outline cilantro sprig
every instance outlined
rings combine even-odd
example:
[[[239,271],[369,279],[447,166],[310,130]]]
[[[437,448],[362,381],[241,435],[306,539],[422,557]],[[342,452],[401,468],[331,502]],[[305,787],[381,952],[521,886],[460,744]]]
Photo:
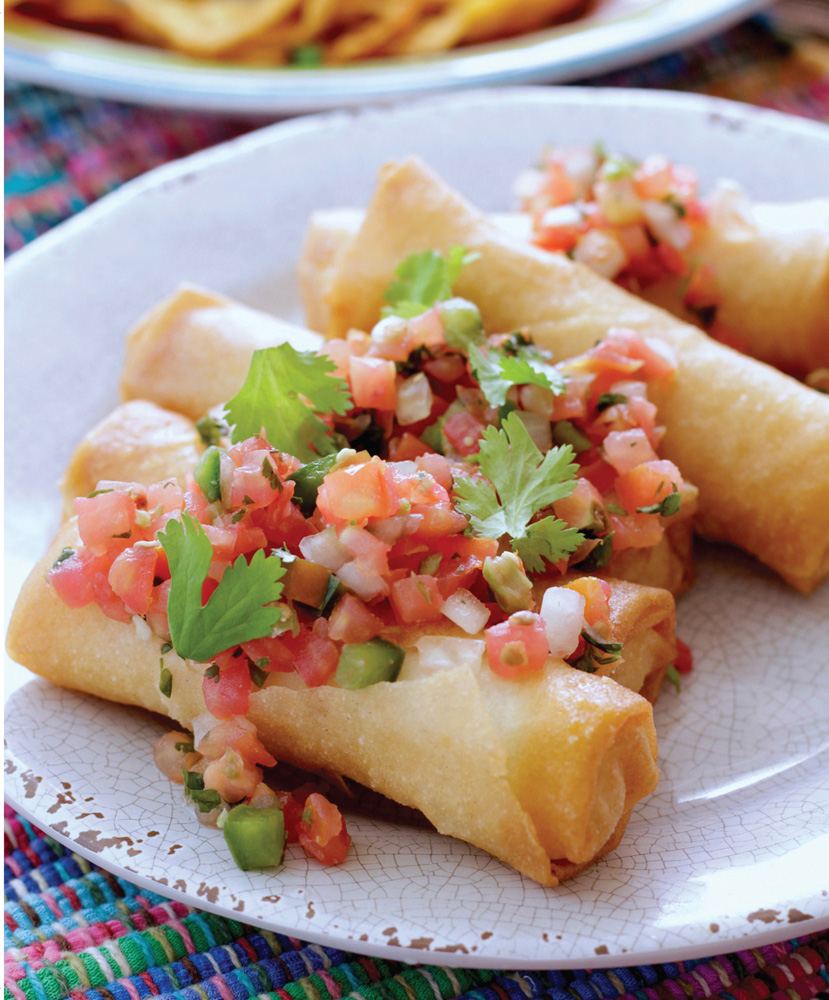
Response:
[[[452,289],[464,267],[480,257],[477,252],[469,252],[463,246],[453,246],[446,257],[433,249],[410,255],[395,269],[396,280],[391,281],[384,294],[384,300],[388,303],[382,310],[382,316],[399,316],[403,318],[411,318],[423,313],[437,302],[449,299],[452,295]]]
[[[542,456],[519,417],[514,411],[507,416],[500,429],[490,426],[484,433],[478,458],[480,470],[489,482],[458,476],[454,485],[458,509],[469,517],[473,533],[497,540],[505,535],[530,572],[543,571],[545,561],[556,562],[573,553],[583,542],[585,536],[552,514],[531,523],[536,514],[570,494],[574,489],[577,466],[573,461],[573,450],[568,446],[554,448]]]
[[[335,366],[330,359],[310,351],[297,351],[287,343],[254,352],[250,368],[241,389],[226,405],[225,415],[232,428],[232,441],[236,443],[262,432],[273,447],[307,462],[337,450],[329,428],[317,413],[344,415],[353,406],[346,381],[332,376]]]
[[[472,370],[488,403],[492,406],[499,407],[505,404],[508,391],[512,385],[534,384],[551,390],[554,394],[559,395],[565,391],[566,383],[560,372],[548,362],[545,356],[532,343],[518,343],[510,353],[503,349],[491,348],[485,353],[472,343],[466,348]]]
[[[181,521],[170,520],[164,532],[159,533],[158,538],[167,556],[171,575],[167,612],[173,647],[179,656],[205,663],[221,652],[241,643],[268,635],[281,619],[281,609],[272,605],[281,597],[282,587],[280,581],[285,571],[278,557],[266,557],[263,549],[255,552],[249,564],[243,555],[227,568],[206,605],[202,605],[202,590],[213,556],[212,546],[200,524],[184,512]]]

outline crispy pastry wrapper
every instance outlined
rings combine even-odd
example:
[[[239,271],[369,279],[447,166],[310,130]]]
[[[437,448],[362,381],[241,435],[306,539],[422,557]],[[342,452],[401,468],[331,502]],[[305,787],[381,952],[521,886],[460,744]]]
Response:
[[[185,285],[178,292],[164,300],[132,329],[127,337],[125,365],[121,381],[121,393],[124,400],[145,399],[198,420],[215,404],[229,400],[243,384],[254,351],[289,341],[296,350],[318,350],[321,338],[307,330],[251,309],[224,297]]]
[[[183,488],[186,475],[194,469],[205,448],[192,420],[178,413],[164,409],[147,400],[132,400],[119,407],[87,433],[72,455],[61,482],[64,516],[71,517],[74,513],[74,498],[90,494],[101,481],[137,482],[145,486],[173,477]]]
[[[542,672],[509,682],[472,663],[430,673],[428,663],[417,663],[409,675],[415,678],[353,691],[330,687],[298,690],[280,683],[281,674],[252,696],[250,716],[268,749],[278,758],[305,768],[325,770],[354,779],[400,803],[421,810],[438,830],[484,849],[544,885],[556,885],[617,846],[635,803],[653,790],[658,779],[655,733],[650,702],[610,678],[582,673],[551,657]],[[25,583],[13,615],[7,641],[10,656],[33,671],[62,686],[166,715],[186,727],[203,711],[202,668],[169,653],[163,659],[174,677],[169,700],[158,691],[160,639],[141,637],[135,627],[110,620],[94,605],[72,610],[63,604],[46,580],[48,569],[64,547],[77,545],[76,519],[65,522],[52,546]],[[636,628],[643,614],[621,594],[615,617],[622,627]],[[424,630],[402,630],[394,639],[411,649]],[[661,626],[672,641],[672,606]]]
[[[385,167],[360,231],[341,256],[329,302],[332,335],[343,335],[349,328],[371,329],[379,315],[384,292],[397,264],[412,253],[431,248],[445,253],[455,244],[480,252],[480,258],[466,268],[455,285],[457,293],[477,303],[489,331],[524,329],[559,359],[589,350],[613,326],[628,326],[668,344],[678,357],[679,370],[669,386],[651,392],[667,430],[662,450],[700,490],[697,528],[708,536],[736,544],[761,560],[802,592],[812,592],[829,570],[829,399],[781,373],[716,342],[698,330],[621,289],[564,256],[546,253],[506,234],[415,159]]]
[[[829,365],[829,197],[788,204],[750,204],[743,196],[732,211],[712,211],[708,225],[701,227],[684,253],[687,260],[712,265],[721,301],[715,316],[742,352],[799,376]],[[347,208],[314,212],[308,224],[298,268],[299,285],[308,326],[325,333],[332,326],[328,299],[341,258],[362,224],[364,212]],[[638,296],[673,313],[686,322],[699,325],[698,319],[683,305],[683,292],[687,277],[672,275],[639,289]],[[525,214],[493,214],[489,218],[507,233],[528,243],[532,240],[531,218]]]
[[[126,398],[139,397],[194,419],[233,396],[242,385],[254,350],[287,342],[299,350],[319,350],[325,346],[321,335],[289,324],[269,315],[201,290],[182,288],[161,303],[131,331],[128,340],[121,392]],[[608,570],[613,575],[649,586],[667,589],[676,596],[694,580],[691,547],[693,525],[686,509],[670,519],[663,540],[649,549],[627,550],[615,557]]]

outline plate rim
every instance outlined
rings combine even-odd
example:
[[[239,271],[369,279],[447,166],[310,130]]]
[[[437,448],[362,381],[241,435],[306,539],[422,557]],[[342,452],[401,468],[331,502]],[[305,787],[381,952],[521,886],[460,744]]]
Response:
[[[210,169],[212,163],[234,158],[239,152],[280,141],[275,136],[292,136],[308,129],[326,129],[339,122],[347,125],[357,115],[381,118],[428,111],[445,103],[487,102],[496,99],[507,104],[536,94],[544,103],[596,104],[597,97],[610,106],[623,104],[630,108],[632,96],[643,107],[660,107],[680,103],[702,115],[713,112],[741,120],[747,120],[820,140],[829,146],[829,127],[764,109],[751,108],[721,99],[702,96],[616,88],[580,88],[569,87],[481,91],[423,99],[404,108],[390,109],[365,109],[354,112],[336,112],[280,123],[155,169],[127,184],[14,254],[7,263],[7,292],[20,268],[36,264],[42,254],[70,239],[84,227],[94,225],[100,212],[112,211],[152,189],[174,183],[192,173]],[[677,960],[711,954],[708,945],[688,945],[675,949],[661,948],[657,951],[595,957],[589,962],[592,968],[618,967],[621,961],[645,962],[648,955],[659,956],[659,961],[666,961],[665,955],[675,955]],[[735,944],[772,943],[792,936],[793,926],[785,924],[762,930],[759,935],[734,937]],[[515,968],[583,968],[584,962],[566,958],[560,963],[510,959]],[[492,963],[469,954],[457,956],[441,952],[440,961],[448,965],[488,968]],[[169,895],[189,904],[226,915],[228,911],[208,905],[208,899],[195,901],[184,893],[180,897],[148,880],[145,886],[162,895]],[[134,872],[125,872],[120,866],[107,866],[95,852],[84,853],[82,846],[67,838],[63,842],[93,862],[137,882]],[[420,962],[437,954],[402,948],[392,956],[408,962]],[[797,934],[826,929],[829,924],[821,918],[814,918],[814,929],[811,921],[796,924]],[[336,947],[353,952],[355,941],[325,936]],[[391,955],[393,951],[381,945],[378,951],[358,941],[365,954]],[[10,798],[10,802],[27,816],[25,805],[16,803]],[[33,820],[40,828],[49,825],[35,816]],[[60,834],[50,831],[59,841]]]
[[[224,114],[291,114],[394,101],[477,86],[559,83],[596,73],[609,72],[697,42],[763,10],[769,0],[704,0],[704,11],[695,0],[651,0],[643,10],[585,19],[583,27],[575,21],[516,38],[379,66],[379,61],[351,67],[316,70],[262,70],[211,65],[140,45],[31,21],[20,31],[13,24],[6,30],[5,61],[7,75],[24,82],[63,87],[84,95]],[[47,39],[66,31],[75,43],[68,50],[54,49]],[[630,23],[632,35],[620,47],[613,35],[613,29]],[[588,38],[588,46],[579,50],[578,39]]]

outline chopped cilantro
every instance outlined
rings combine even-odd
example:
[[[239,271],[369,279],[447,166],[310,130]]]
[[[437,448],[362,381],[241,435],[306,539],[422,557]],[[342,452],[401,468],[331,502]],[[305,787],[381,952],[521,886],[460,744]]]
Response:
[[[69,547],[65,547],[52,564],[52,568],[54,568],[66,560],[70,558],[75,554],[75,550]]]
[[[627,396],[620,393],[602,393],[599,397],[597,403],[597,408],[598,412],[602,412],[612,406],[619,404],[623,404],[627,402]]]
[[[679,673],[675,665],[672,664],[668,666],[665,677],[673,686],[678,693],[681,689],[681,682]]]
[[[636,508],[636,512],[648,514],[658,514],[663,517],[668,517],[677,513],[681,508],[681,496],[675,484],[673,484],[672,492],[666,496],[660,501],[652,505]]]
[[[249,671],[251,679],[257,688],[261,689],[267,679],[268,673],[261,664],[267,666],[270,658],[264,657],[258,660],[254,663],[249,661]]]
[[[185,796],[198,806],[199,812],[204,813],[209,812],[221,805],[222,799],[214,789],[207,790],[204,786],[204,780],[202,774],[182,768]]]
[[[604,568],[610,563],[613,555],[613,540],[614,532],[610,531],[607,535],[600,539],[599,542],[586,557],[577,564],[580,571],[585,572],[589,572]]]
[[[332,376],[335,366],[329,359],[309,351],[298,352],[287,343],[255,352],[242,389],[227,403],[225,414],[233,427],[231,440],[236,443],[263,432],[268,440],[275,448],[307,462],[338,449],[328,427],[316,414],[320,413],[344,415],[352,405],[346,381]]]
[[[171,696],[173,680],[172,674],[169,668],[165,667],[163,659],[160,662],[160,670],[159,689],[162,695],[167,698]]]
[[[192,741],[188,742],[182,742],[184,741],[173,744],[176,751],[187,753],[195,752],[195,746]]]
[[[281,619],[281,610],[273,605],[281,595],[284,570],[278,558],[265,556],[262,550],[255,552],[249,564],[243,555],[227,568],[206,605],[202,605],[202,590],[213,555],[213,549],[201,525],[184,512],[181,521],[171,520],[158,536],[169,562],[171,581],[167,612],[173,646],[180,656],[200,662],[208,661],[220,652],[245,641],[266,636]]]
[[[312,44],[306,44],[295,47],[291,50],[289,56],[289,63],[293,66],[304,69],[313,68],[317,68],[323,65],[324,59],[324,50],[320,45]]]
[[[554,448],[542,456],[517,414],[510,413],[500,429],[488,427],[484,433],[478,458],[481,471],[489,482],[463,477],[455,479],[455,492],[459,498],[457,508],[468,517],[474,534],[496,539],[506,535],[529,571],[543,570],[544,561],[556,562],[573,553],[583,541],[583,535],[552,514],[530,524],[537,513],[570,494],[574,488],[577,467],[572,461],[573,453],[570,447]]]
[[[172,643],[166,642],[161,645],[160,651],[162,656],[173,649]]]
[[[95,490],[87,494],[87,498],[93,498],[97,496],[115,491],[111,488],[104,488],[102,489]]]
[[[451,298],[452,287],[465,266],[478,258],[478,253],[468,253],[465,247],[455,246],[450,249],[447,259],[433,249],[410,255],[396,269],[396,280],[392,281],[385,292],[384,299],[389,304],[382,309],[383,317],[392,315],[410,318],[421,314],[437,302]]]
[[[603,179],[613,181],[632,177],[638,165],[636,160],[623,154],[614,154],[607,155],[601,167],[601,175]]]
[[[485,353],[478,349],[473,343],[466,348],[472,370],[488,403],[499,408],[505,404],[508,390],[513,385],[534,384],[549,389],[558,395],[565,391],[565,382],[562,376],[532,344],[519,347],[508,354],[494,348]]]

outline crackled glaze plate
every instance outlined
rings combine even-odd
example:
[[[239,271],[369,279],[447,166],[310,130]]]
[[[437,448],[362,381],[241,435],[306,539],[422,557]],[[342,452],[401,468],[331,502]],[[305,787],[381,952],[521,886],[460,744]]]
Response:
[[[473,46],[430,56],[375,60],[350,66],[315,69],[261,68],[201,60],[154,48],[59,27],[9,13],[5,33],[5,71],[10,78],[93,95],[141,103],[241,114],[281,114],[398,100],[475,86],[561,82],[617,69],[693,43],[726,28],[766,6],[769,0],[593,0],[588,14],[563,25],[490,44]]]
[[[740,554],[708,546],[700,552],[698,583],[680,603],[680,635],[693,646],[696,666],[679,693],[665,689],[656,710],[663,775],[658,791],[636,809],[620,848],[581,876],[553,890],[544,890],[478,850],[419,827],[356,816],[349,824],[355,845],[346,865],[328,870],[294,852],[275,873],[238,872],[231,863],[219,834],[200,827],[173,787],[154,772],[149,744],[164,724],[154,717],[50,687],[6,661],[6,795],[23,813],[102,867],[185,902],[310,940],[413,962],[510,968],[601,967],[700,957],[829,927],[829,722],[829,586],[803,598]],[[299,317],[293,270],[307,216],[313,209],[365,203],[382,162],[417,152],[476,203],[489,210],[507,210],[513,178],[547,142],[586,143],[599,139],[637,155],[656,150],[699,166],[704,185],[723,175],[739,179],[762,201],[824,194],[829,128],[707,99],[640,92],[531,88],[468,94],[387,111],[335,114],[278,125],[144,176],[16,254],[7,266],[6,572],[8,601],[57,526],[59,505],[55,484],[78,438],[116,404],[124,330],[145,310],[185,278],[295,320]]]

